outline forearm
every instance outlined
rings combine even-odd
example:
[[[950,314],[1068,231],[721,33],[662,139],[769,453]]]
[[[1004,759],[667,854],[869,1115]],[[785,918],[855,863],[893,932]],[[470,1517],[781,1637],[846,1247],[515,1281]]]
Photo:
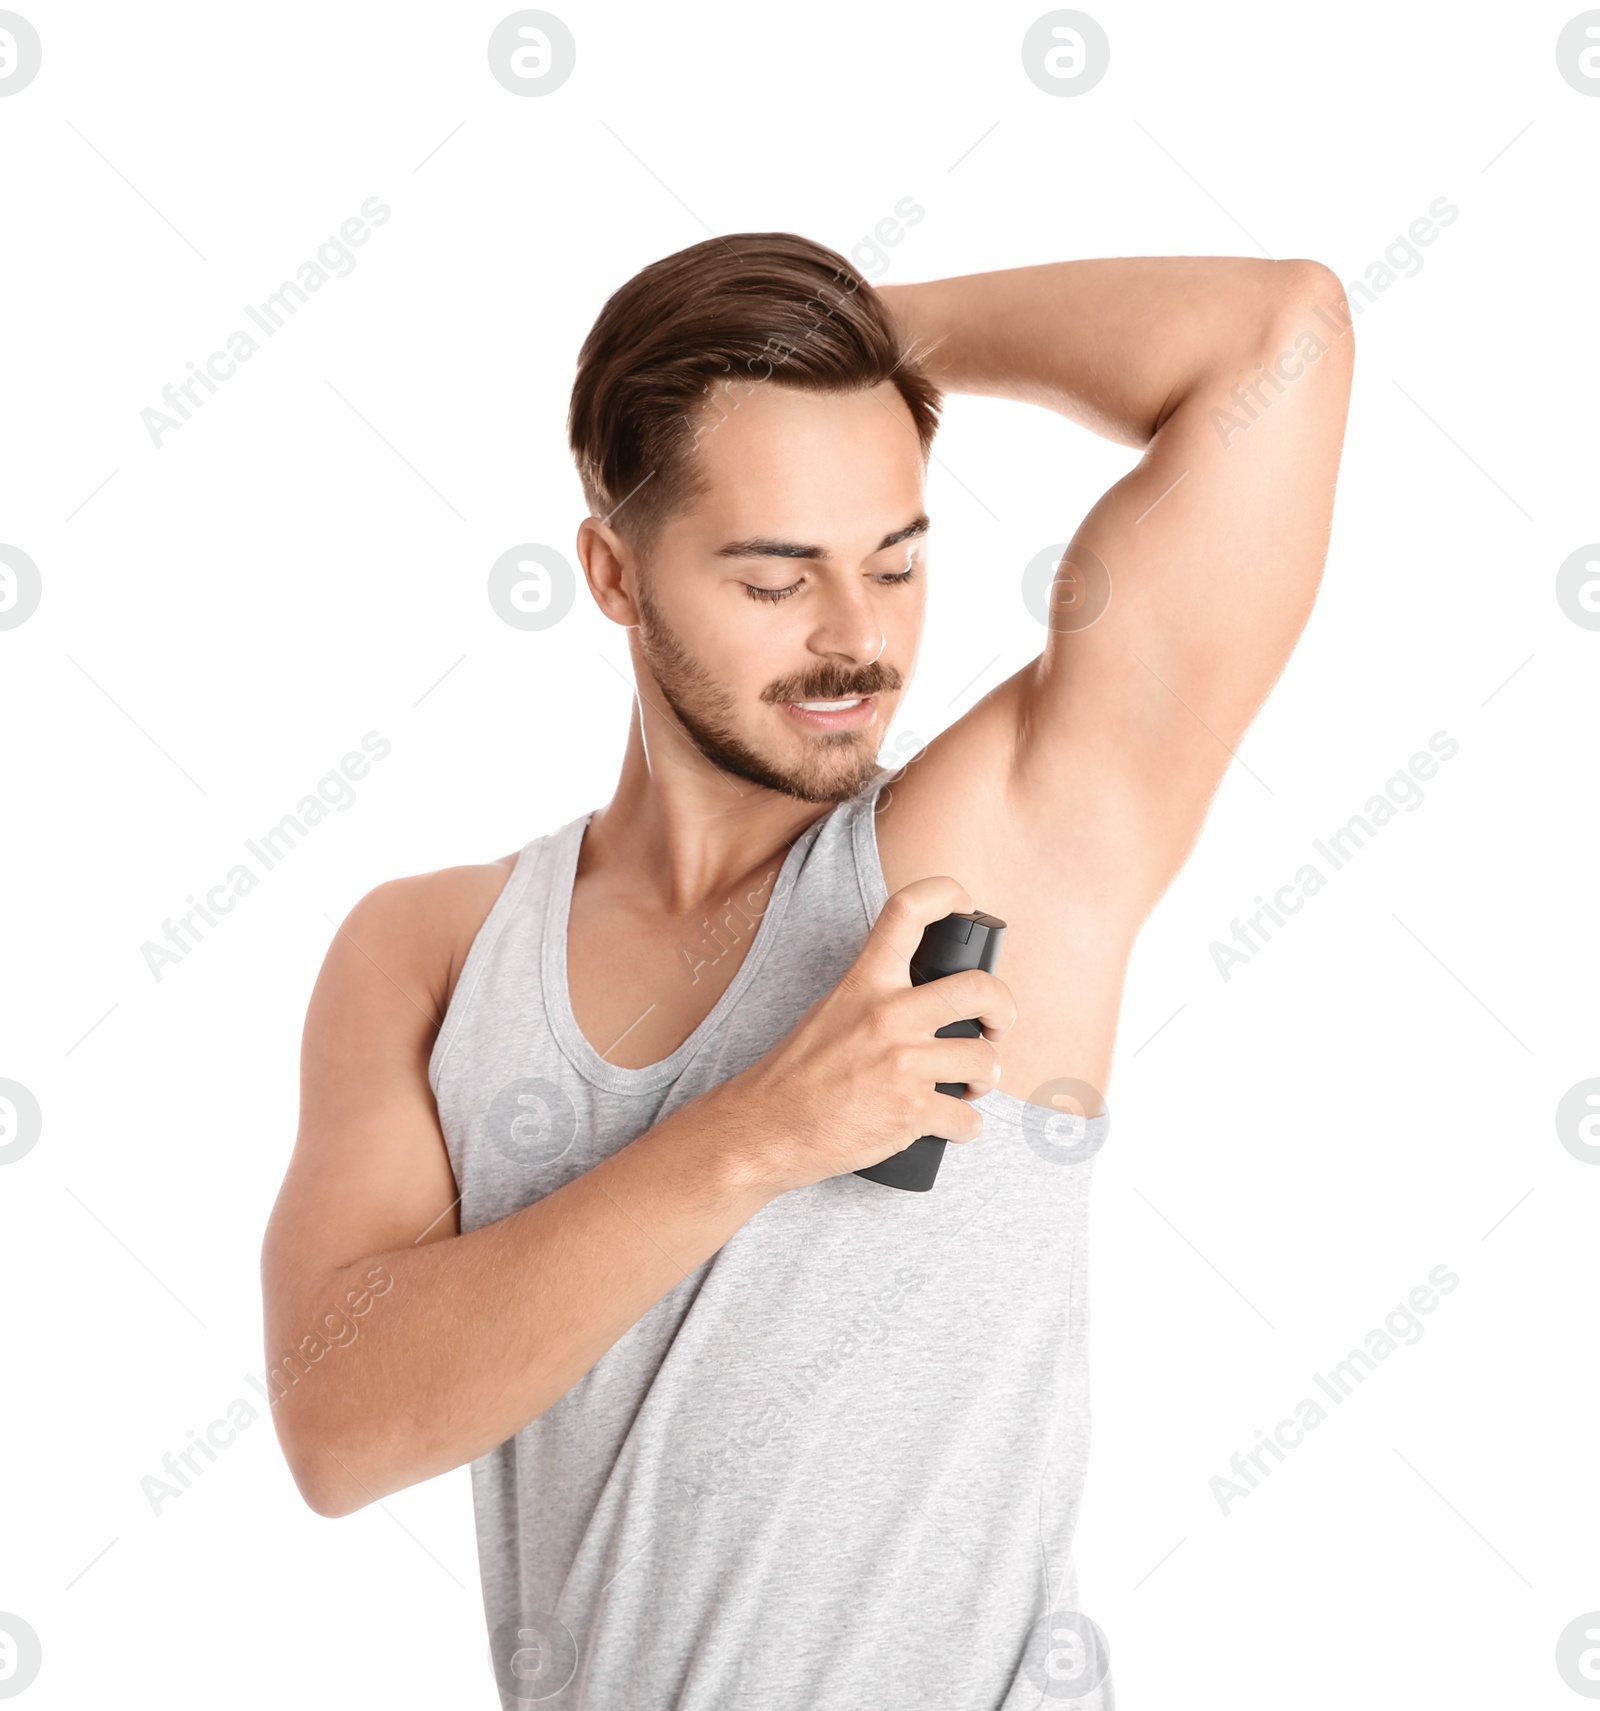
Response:
[[[944,390],[1009,398],[1045,405],[1123,444],[1144,447],[1177,404],[1215,368],[1257,341],[1293,292],[1304,294],[1313,263],[1201,257],[1140,257],[1068,261],[878,288],[900,330],[930,350],[921,365]]]
[[[366,1257],[296,1292],[302,1304],[338,1302],[379,1262],[394,1281],[365,1314],[357,1336],[285,1387],[273,1404],[279,1435],[297,1482],[311,1507],[330,1515],[345,1514],[388,1493],[475,1459],[514,1434],[560,1399],[647,1310],[709,1257],[779,1190],[742,1163],[733,1118],[712,1095],[690,1104],[586,1172],[514,1215],[464,1235]]]

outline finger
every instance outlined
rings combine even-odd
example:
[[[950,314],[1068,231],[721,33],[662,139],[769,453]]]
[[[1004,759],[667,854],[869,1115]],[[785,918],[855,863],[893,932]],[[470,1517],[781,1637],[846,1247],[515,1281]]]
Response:
[[[914,881],[889,896],[850,973],[877,990],[904,987],[909,979],[909,966],[926,926],[953,913],[972,913],[973,905],[969,892],[950,876],[933,876]]]
[[[923,1107],[925,1127],[922,1133],[958,1143],[964,1143],[976,1138],[983,1130],[983,1115],[969,1103],[956,1096],[931,1093],[927,1105]]]
[[[1001,1071],[999,1055],[994,1045],[986,1039],[951,1039],[933,1041],[926,1055],[933,1081],[941,1084],[964,1083],[968,1089],[967,1098],[980,1097],[997,1086]]]
[[[932,1032],[957,1020],[976,1020],[981,1024],[986,1038],[998,1040],[1016,1023],[1017,1005],[1006,982],[986,970],[967,970],[924,983],[893,1001],[906,1026],[915,1032]]]

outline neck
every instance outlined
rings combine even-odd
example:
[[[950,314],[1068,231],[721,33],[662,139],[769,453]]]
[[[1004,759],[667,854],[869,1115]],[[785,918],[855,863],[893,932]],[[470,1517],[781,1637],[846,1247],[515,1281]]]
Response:
[[[668,915],[694,915],[735,892],[770,885],[794,841],[812,823],[830,811],[830,805],[796,799],[727,774],[706,760],[665,708],[648,707],[643,717],[636,697],[620,776],[610,802],[592,817],[579,854],[578,879],[593,881]]]

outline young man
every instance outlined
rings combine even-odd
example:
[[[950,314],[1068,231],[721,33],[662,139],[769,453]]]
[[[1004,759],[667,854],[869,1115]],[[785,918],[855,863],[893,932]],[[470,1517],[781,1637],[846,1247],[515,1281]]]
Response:
[[[568,429],[589,506],[577,550],[599,609],[628,632],[638,695],[612,800],[499,861],[385,883],[360,901],[332,943],[306,1019],[301,1130],[264,1251],[268,1361],[284,1372],[276,1429],[307,1503],[330,1517],[471,1461],[492,1660],[505,1706],[546,1701],[590,1711],[915,1711],[1111,1704],[1099,1637],[1078,1611],[1071,1547],[1088,1445],[1086,1278],[1088,1192],[1132,939],[1192,848],[1218,782],[1309,616],[1327,544],[1354,345],[1338,281],[1315,263],[1193,258],[1074,261],[874,290],[836,253],[788,234],[746,234],[702,243],[648,267],[608,301],[581,352]],[[1087,515],[1056,573],[1043,651],[892,776],[875,763],[918,650],[928,571],[924,476],[942,390],[1043,403],[1145,454]],[[978,908],[1007,922],[1001,976],[976,970],[912,988],[907,965],[926,923]],[[855,1175],[928,1133],[950,1139],[933,1191],[907,1194]],[[963,599],[1015,600],[1017,571],[967,570]],[[348,1312],[361,1334],[310,1368]],[[981,1019],[981,1039],[934,1037],[957,1018]]]

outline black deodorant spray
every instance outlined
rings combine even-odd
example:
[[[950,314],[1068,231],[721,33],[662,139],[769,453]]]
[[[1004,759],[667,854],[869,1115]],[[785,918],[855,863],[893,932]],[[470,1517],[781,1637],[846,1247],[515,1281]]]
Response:
[[[910,964],[910,979],[915,986],[976,967],[995,973],[1006,922],[980,911],[949,915],[927,926]],[[927,1191],[933,1187],[947,1142],[943,1137],[924,1136],[875,1165],[854,1172],[869,1181],[909,1191]],[[982,1025],[975,1019],[956,1020],[936,1030],[936,1038],[981,1038]],[[936,1091],[958,1097],[967,1091],[964,1083],[937,1083]]]

